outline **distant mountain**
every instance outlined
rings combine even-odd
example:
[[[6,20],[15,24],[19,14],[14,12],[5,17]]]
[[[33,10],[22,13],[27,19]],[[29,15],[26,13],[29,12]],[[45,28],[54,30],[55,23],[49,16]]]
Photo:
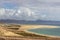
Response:
[[[21,20],[17,20],[5,19],[1,19],[0,22],[3,23],[12,23],[23,24],[30,24],[41,25],[53,25],[60,26],[60,21],[48,21],[42,20],[30,21]]]

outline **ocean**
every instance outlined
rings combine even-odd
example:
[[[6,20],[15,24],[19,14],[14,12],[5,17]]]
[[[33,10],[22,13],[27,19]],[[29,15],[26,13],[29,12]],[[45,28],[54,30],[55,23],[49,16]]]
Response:
[[[60,28],[38,28],[36,29],[32,29],[28,30],[28,31],[40,34],[48,35],[53,36],[60,36]]]

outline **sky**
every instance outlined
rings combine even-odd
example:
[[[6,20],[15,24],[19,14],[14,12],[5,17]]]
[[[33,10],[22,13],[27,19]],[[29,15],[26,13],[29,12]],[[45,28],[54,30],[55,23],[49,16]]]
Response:
[[[40,20],[47,20],[60,21],[60,0],[17,0],[19,1],[15,0],[0,0],[0,19],[11,19],[24,20],[30,21],[33,20],[31,21]]]

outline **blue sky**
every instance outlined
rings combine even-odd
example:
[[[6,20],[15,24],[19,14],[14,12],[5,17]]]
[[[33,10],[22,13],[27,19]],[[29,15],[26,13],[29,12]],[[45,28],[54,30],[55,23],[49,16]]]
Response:
[[[18,5],[16,5],[12,3],[4,3],[3,6],[3,8],[13,9],[13,8],[17,6]]]
[[[60,0],[17,0],[19,1],[15,0],[0,0],[0,19],[12,19],[25,20],[39,20],[37,19],[44,20],[51,20],[60,21]]]

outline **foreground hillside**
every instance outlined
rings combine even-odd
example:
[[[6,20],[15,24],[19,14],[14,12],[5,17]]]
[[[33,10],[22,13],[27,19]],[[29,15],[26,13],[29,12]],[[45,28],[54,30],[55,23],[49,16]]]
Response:
[[[34,27],[37,26],[39,27],[37,28],[43,28],[43,27],[40,26],[44,26],[42,25],[39,26],[40,25],[24,25],[12,24],[0,24],[0,40],[60,40],[60,38],[58,38],[54,37],[56,38],[52,37],[39,35],[32,33],[26,32],[27,29],[36,28],[38,27]],[[49,27],[51,28],[56,28],[56,26],[52,26],[54,27]],[[48,26],[47,26],[43,25],[45,26],[44,28],[48,28]]]

